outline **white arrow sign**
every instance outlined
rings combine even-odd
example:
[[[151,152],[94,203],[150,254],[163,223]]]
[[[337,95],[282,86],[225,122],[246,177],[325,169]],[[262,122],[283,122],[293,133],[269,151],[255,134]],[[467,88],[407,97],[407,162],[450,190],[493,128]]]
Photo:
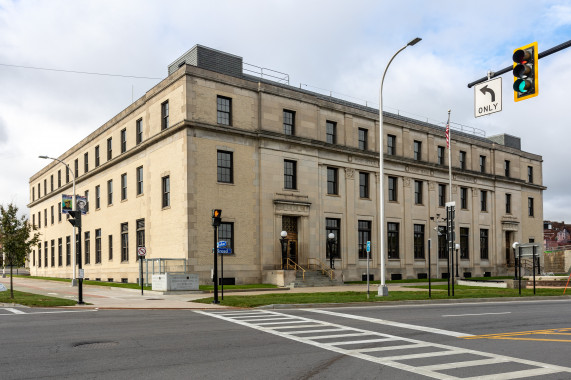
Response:
[[[502,84],[501,77],[493,79],[474,86],[474,94],[475,104],[474,111],[475,117],[478,117],[501,111],[502,109]]]

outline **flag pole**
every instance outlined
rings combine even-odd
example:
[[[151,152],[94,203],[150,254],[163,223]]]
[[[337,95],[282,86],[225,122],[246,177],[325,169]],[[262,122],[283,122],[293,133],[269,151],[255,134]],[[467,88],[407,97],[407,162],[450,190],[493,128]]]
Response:
[[[446,126],[446,138],[447,144],[448,152],[449,180],[449,202],[452,202],[452,181],[451,150],[450,128],[450,116],[451,110],[448,110],[448,120]]]

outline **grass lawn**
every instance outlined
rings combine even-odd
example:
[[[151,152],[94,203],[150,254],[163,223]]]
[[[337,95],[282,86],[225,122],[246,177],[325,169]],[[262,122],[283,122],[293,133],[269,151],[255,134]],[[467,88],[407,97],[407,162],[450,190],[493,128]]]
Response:
[[[85,285],[90,285],[103,286],[124,288],[135,289],[139,289],[141,288],[139,284],[131,283],[120,283],[100,281],[88,280],[84,280],[83,283]],[[36,279],[54,281],[67,282],[71,282],[71,279],[64,278],[50,277],[30,276],[14,275],[14,277],[18,277]],[[151,286],[144,286],[144,290],[152,290]]]
[[[57,298],[53,297],[23,292],[18,291],[14,290],[14,299],[10,299],[10,290],[0,292],[0,303],[13,303],[21,305],[39,307],[45,307],[68,306],[76,305],[77,302],[73,300]]]
[[[249,289],[259,289],[274,288],[278,288],[278,286],[277,285],[269,284],[243,284],[241,285],[224,285],[224,290],[228,290]],[[213,291],[214,289],[214,285],[199,285],[199,289],[203,291]],[[221,287],[222,286],[218,286],[218,290],[220,291]]]
[[[297,293],[289,294],[285,292],[277,294],[268,294],[245,296],[231,296],[225,295],[224,300],[219,297],[220,304],[225,306],[244,307],[256,307],[275,304],[333,303],[372,302],[379,302],[413,300],[429,300],[428,292],[424,291],[415,292],[411,291],[402,292],[396,291],[389,292],[388,297],[377,297],[377,292],[375,290],[370,292],[370,297],[368,300],[366,292],[345,292],[323,293]],[[434,285],[431,299],[493,298],[491,297],[518,297],[518,289],[506,289],[460,286],[455,286],[455,297],[448,297],[447,291],[447,285]],[[563,295],[563,289],[536,289],[536,295],[548,296]],[[522,296],[533,296],[533,289],[522,289]],[[207,304],[212,302],[214,298],[210,297],[193,301]],[[419,286],[419,288],[428,288],[428,286]]]

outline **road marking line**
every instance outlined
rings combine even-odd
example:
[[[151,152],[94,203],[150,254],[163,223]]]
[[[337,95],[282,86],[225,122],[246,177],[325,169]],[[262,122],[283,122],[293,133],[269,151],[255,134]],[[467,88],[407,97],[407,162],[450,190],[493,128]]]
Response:
[[[323,332],[327,332],[346,331],[351,329],[343,328],[337,328],[331,329],[333,328],[329,328],[327,329],[308,330],[307,330],[296,332],[291,332],[294,334],[310,333]],[[298,327],[300,326],[295,326]]]
[[[468,334],[428,327],[408,324],[397,322],[374,318],[365,317],[348,314],[329,311],[325,310],[311,309],[303,309],[303,311],[318,313],[363,321],[384,325],[386,325],[403,328],[444,335],[456,337],[464,337],[469,336]]]
[[[309,339],[323,339],[338,338],[343,337],[360,336],[364,336],[368,334],[360,332],[358,333],[338,334],[331,335],[327,335],[319,336],[320,335],[314,336],[304,336],[304,338]]]
[[[12,308],[4,308],[4,310],[6,310],[14,314],[26,314],[26,312],[16,309]]]
[[[376,338],[349,342],[333,342],[323,343],[315,341],[321,337],[304,337],[293,335],[301,331],[279,331],[285,327],[279,325],[263,326],[259,323],[252,323],[206,311],[194,311],[197,313],[206,315],[244,326],[323,349],[354,357],[382,365],[439,379],[467,379],[441,373],[429,366],[415,366],[403,363],[398,360],[439,356],[454,356],[460,354],[469,354],[482,357],[484,361],[479,364],[477,359],[468,364],[464,361],[439,364],[449,369],[491,364],[486,360],[498,360],[498,362],[509,362],[528,365],[536,368],[526,370],[500,373],[474,377],[469,379],[510,379],[534,376],[558,372],[564,372],[571,373],[571,368],[528,360],[440,344],[427,342],[366,330],[349,327],[302,317],[290,316],[302,323],[311,323],[313,327],[318,326],[347,329],[356,333],[361,332]],[[419,344],[424,347],[430,347],[438,351],[416,354],[406,354],[388,357],[379,357],[367,354],[367,352],[384,351],[399,348],[385,346],[369,348],[353,349],[345,349],[339,346],[351,344],[361,344],[394,341],[409,343],[403,350],[417,348]],[[277,315],[289,315],[272,311],[260,311],[258,316]],[[289,329],[297,328],[301,325],[291,326],[284,326]]]
[[[10,314],[0,314],[0,316],[11,316],[19,314],[19,315],[24,314],[28,316],[39,314],[47,314],[68,313],[77,313],[88,312],[99,311],[96,309],[89,309],[87,310],[72,310],[52,311],[31,312],[28,313],[24,312],[18,310],[16,313]],[[12,310],[6,309],[4,309],[10,311]]]
[[[452,363],[448,363],[433,365],[422,366],[421,368],[427,369],[435,371],[451,369],[469,367],[474,366],[495,364],[500,363],[504,363],[510,361],[505,358],[493,358],[489,359],[485,359],[466,361]]]
[[[485,313],[467,314],[448,315],[442,315],[442,317],[454,317],[471,316],[490,315],[498,315],[505,314],[509,314],[512,312],[498,312],[496,313]]]
[[[571,335],[571,333],[561,332],[571,330],[570,328],[560,328],[558,329],[536,330],[531,331],[515,332],[501,333],[482,335],[463,337],[459,337],[466,339],[487,339],[510,340],[535,341],[560,342],[571,342],[571,340],[567,339],[534,338],[530,337],[525,337],[532,335],[564,335],[566,336]]]

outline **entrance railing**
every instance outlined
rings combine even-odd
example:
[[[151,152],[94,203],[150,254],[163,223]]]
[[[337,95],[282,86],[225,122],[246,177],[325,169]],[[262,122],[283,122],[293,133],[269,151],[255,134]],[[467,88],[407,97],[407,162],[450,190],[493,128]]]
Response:
[[[332,281],[334,278],[334,271],[326,266],[327,265],[320,260],[316,258],[309,258],[308,261],[308,269],[310,269],[314,268],[321,271],[323,275],[327,275]]]
[[[289,270],[297,270],[295,271],[301,270],[303,279],[305,279],[305,269],[303,268],[295,262],[290,258],[287,258],[285,266],[283,265],[282,264],[282,269]]]

